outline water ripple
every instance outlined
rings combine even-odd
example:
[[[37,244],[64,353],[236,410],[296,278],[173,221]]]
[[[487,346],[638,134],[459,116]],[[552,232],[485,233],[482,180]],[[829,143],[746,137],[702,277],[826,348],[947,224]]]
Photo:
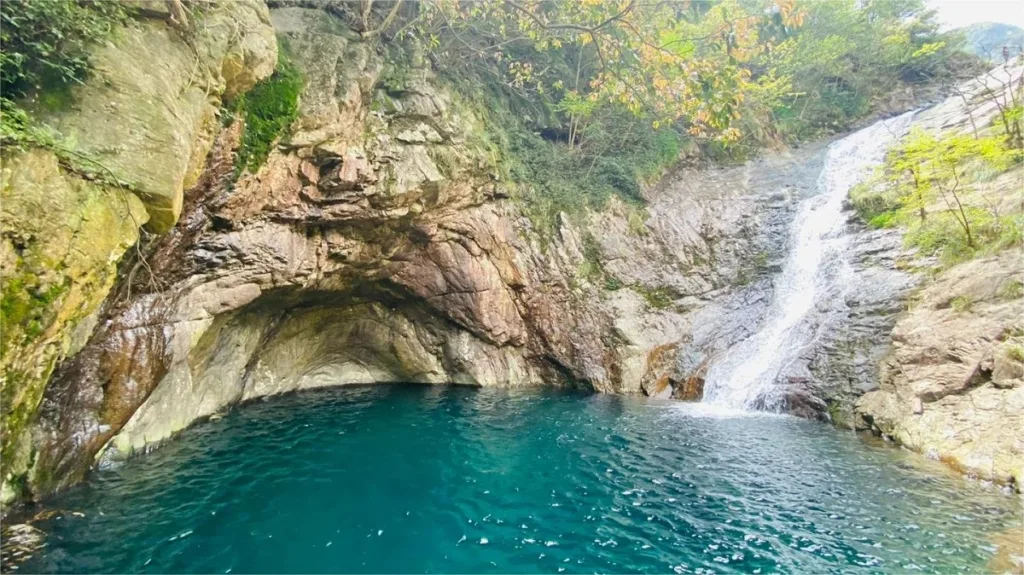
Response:
[[[869,443],[825,426],[781,416],[758,416],[701,405],[684,405],[605,396],[380,385],[327,390],[254,403],[184,433],[182,438],[147,456],[106,471],[50,503],[65,513],[38,525],[50,535],[45,552],[22,566],[22,572],[481,572],[871,573],[914,570],[974,573],[983,569],[995,552],[990,537],[1020,524],[1020,499],[966,481],[911,453]]]

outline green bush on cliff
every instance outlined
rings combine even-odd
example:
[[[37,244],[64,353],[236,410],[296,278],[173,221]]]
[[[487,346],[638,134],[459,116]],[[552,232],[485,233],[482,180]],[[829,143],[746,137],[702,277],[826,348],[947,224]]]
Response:
[[[15,97],[31,91],[82,80],[90,69],[88,48],[96,42],[108,37],[128,16],[126,8],[120,2],[82,2],[78,0],[8,0],[0,4],[0,77],[6,97]]]
[[[612,107],[601,107],[594,111],[588,124],[577,128],[572,146],[567,140],[568,132],[556,125],[548,127],[538,124],[538,118],[553,110],[525,112],[529,104],[516,97],[499,79],[481,74],[448,74],[449,83],[483,119],[484,133],[479,134],[480,139],[497,157],[504,176],[516,184],[514,195],[543,234],[555,230],[558,213],[579,218],[588,211],[602,209],[611,197],[617,197],[633,210],[641,210],[643,204],[642,189],[645,184],[655,179],[677,161],[687,138],[672,126],[653,127],[651,121],[639,121],[631,114]],[[635,216],[634,232],[645,233],[642,218]]]
[[[802,140],[850,128],[853,122],[894,96],[909,98],[912,87],[927,84],[952,84],[958,79],[972,77],[985,69],[980,60],[959,51],[964,39],[956,32],[942,32],[934,10],[929,9],[922,0],[830,0],[797,2],[806,13],[803,26],[756,61],[761,73],[774,70],[777,78],[789,78],[791,88],[774,101],[762,97],[758,103],[771,111],[762,121],[786,140]]]
[[[1014,139],[998,129],[991,133],[968,134],[956,133],[939,137],[920,129],[915,129],[888,150],[884,161],[872,179],[851,189],[851,201],[863,220],[873,227],[907,227],[907,244],[926,254],[939,256],[944,264],[950,265],[978,255],[990,253],[1021,243],[1024,231],[1019,213],[1001,213],[998,200],[989,197],[995,176],[1018,165],[1024,158]]]
[[[45,133],[34,127],[29,117],[15,102],[20,98],[35,94],[49,103],[56,102],[53,97],[66,95],[68,84],[83,81],[90,69],[89,50],[92,45],[109,37],[129,16],[129,11],[120,2],[82,2],[78,0],[6,0],[0,4],[0,83],[2,90],[0,97],[0,136],[6,144],[32,143],[45,146],[47,142]]]
[[[288,59],[286,46],[280,45],[278,53],[278,62],[275,72],[269,77],[256,84],[250,91],[238,97],[231,105],[233,113],[244,118],[244,130],[235,168],[239,173],[247,169],[254,172],[265,162],[275,142],[284,135],[298,116],[298,98],[303,86],[303,80],[299,71]]]

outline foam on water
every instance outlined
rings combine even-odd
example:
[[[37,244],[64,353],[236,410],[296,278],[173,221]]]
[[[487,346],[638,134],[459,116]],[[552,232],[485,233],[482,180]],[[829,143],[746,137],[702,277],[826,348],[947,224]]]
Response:
[[[786,370],[807,348],[818,334],[807,318],[817,302],[825,293],[836,293],[825,284],[837,275],[829,273],[832,266],[842,265],[847,239],[843,234],[842,204],[850,189],[883,160],[886,148],[908,130],[914,112],[909,112],[898,117],[881,121],[831,144],[817,185],[818,193],[802,202],[792,225],[787,259],[774,284],[774,297],[769,311],[759,330],[750,337],[734,346],[708,370],[704,392],[704,403],[740,409],[781,410],[785,400],[780,382],[787,375]]]

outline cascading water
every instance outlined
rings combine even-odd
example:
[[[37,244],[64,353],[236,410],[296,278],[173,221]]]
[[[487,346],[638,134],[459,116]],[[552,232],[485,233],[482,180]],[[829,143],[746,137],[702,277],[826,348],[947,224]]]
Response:
[[[842,204],[850,189],[881,161],[888,146],[906,132],[914,113],[909,112],[898,117],[878,122],[830,145],[817,185],[818,193],[802,202],[792,225],[789,255],[774,285],[774,298],[759,331],[728,350],[725,356],[711,366],[706,377],[704,402],[732,408],[780,411],[785,403],[784,387],[781,380],[787,375],[786,371],[816,337],[815,329],[808,317],[815,306],[825,294],[834,293],[828,282],[834,282],[836,274],[828,272],[843,261],[844,250]]]

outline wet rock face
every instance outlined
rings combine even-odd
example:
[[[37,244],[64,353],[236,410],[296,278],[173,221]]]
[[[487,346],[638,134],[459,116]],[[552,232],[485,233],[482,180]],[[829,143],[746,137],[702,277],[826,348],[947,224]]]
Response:
[[[39,415],[40,423],[36,429],[34,492],[48,493],[80,480],[92,462],[92,455],[99,451],[167,373],[168,367],[167,357],[173,334],[172,328],[164,323],[166,308],[154,298],[146,298],[146,305],[137,306],[131,313],[116,314],[99,327],[86,347],[57,370],[41,404]]]
[[[838,426],[853,427],[853,404],[861,395],[878,388],[878,366],[892,347],[890,334],[905,306],[907,299],[923,278],[907,269],[916,256],[904,248],[902,232],[895,230],[871,230],[854,220],[853,211],[847,211],[851,219],[845,233],[850,236],[845,265],[837,270],[839,291],[823,299],[823,304],[817,311],[821,337],[808,357],[803,387],[818,399],[818,417],[827,416]]]
[[[713,261],[717,284],[703,293],[698,292],[685,299],[692,309],[687,314],[690,328],[681,344],[675,373],[678,383],[672,396],[679,399],[698,400],[702,397],[705,376],[712,365],[725,359],[733,346],[756,333],[764,322],[774,294],[774,281],[787,254],[790,230],[799,202],[820,192],[817,186],[829,142],[820,142],[787,153],[766,157],[739,167],[705,171],[696,176],[686,187],[688,197],[704,197],[712,208],[685,227],[679,226],[676,214],[694,212],[673,202],[655,212],[666,219],[671,241],[687,242],[680,232],[694,233],[706,243],[708,261]],[[820,397],[831,397],[832,389],[817,390],[804,365],[792,365],[779,377],[787,388],[787,412],[818,420],[825,411],[825,401]]]

